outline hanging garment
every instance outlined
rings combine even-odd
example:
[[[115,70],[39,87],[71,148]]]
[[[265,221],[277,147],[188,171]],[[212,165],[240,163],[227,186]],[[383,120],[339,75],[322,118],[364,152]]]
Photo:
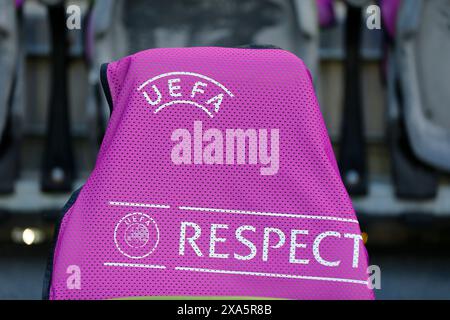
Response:
[[[47,274],[48,280],[45,293],[51,299],[100,299],[145,296],[213,296],[303,299],[373,299],[373,291],[368,287],[367,256],[354,210],[343,185],[315,94],[310,74],[303,62],[291,53],[274,47],[253,49],[241,48],[199,47],[146,50],[102,67],[102,82],[112,113],[94,170],[85,184],[67,204],[56,234],[57,240]]]

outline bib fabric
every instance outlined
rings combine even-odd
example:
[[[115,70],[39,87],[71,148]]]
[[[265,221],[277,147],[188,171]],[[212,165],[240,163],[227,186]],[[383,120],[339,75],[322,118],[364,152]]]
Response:
[[[94,169],[86,183],[68,204],[58,230],[47,290],[50,299],[99,299],[160,296],[167,297],[248,297],[302,299],[373,299],[373,291],[368,287],[367,256],[354,210],[341,180],[325,125],[320,112],[310,74],[302,61],[289,52],[276,48],[237,48],[197,47],[146,50],[102,67],[102,82],[112,110],[110,122]]]

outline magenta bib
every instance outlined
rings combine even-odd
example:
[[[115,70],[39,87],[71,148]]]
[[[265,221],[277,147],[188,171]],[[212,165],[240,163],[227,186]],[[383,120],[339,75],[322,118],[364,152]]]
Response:
[[[112,110],[111,119],[93,172],[79,193],[68,205],[60,226],[53,259],[48,295],[52,299],[99,299],[138,296],[219,296],[306,299],[373,299],[373,291],[368,287],[367,256],[354,210],[342,183],[308,70],[295,55],[280,49],[207,48],[149,49],[109,64],[103,70],[103,82]]]

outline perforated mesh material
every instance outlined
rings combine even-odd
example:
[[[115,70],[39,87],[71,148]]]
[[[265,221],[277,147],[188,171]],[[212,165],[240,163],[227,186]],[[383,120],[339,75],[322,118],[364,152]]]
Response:
[[[366,285],[367,256],[362,242],[347,235],[359,236],[360,230],[349,198],[342,184],[308,71],[300,60],[291,53],[276,49],[208,48],[149,49],[108,65],[108,78],[114,109],[95,168],[75,203],[63,219],[55,252],[50,297],[54,299],[98,299],[135,296],[243,296],[306,299],[366,299],[374,297]],[[226,134],[229,129],[254,129],[259,148],[250,152],[250,141],[246,141],[245,164],[226,164],[227,143]],[[216,152],[223,151],[223,164],[205,164],[207,157],[201,157],[202,164],[194,164],[200,153],[194,147],[194,126],[201,124],[203,134],[223,135],[223,149],[216,143]],[[268,155],[275,140],[270,134],[279,129],[279,168],[261,158],[261,134],[265,128],[268,138]],[[175,164],[171,153],[182,142],[176,132],[192,137],[191,164]],[[67,285],[67,268],[72,265],[80,266],[80,290]],[[205,102],[221,93],[224,97],[219,108]],[[187,163],[187,142],[184,154],[175,152],[175,163],[182,154]],[[196,82],[206,83],[197,87],[205,91],[192,93]],[[198,103],[194,104],[169,103],[177,99]],[[272,167],[270,175],[262,175],[262,168]],[[211,141],[196,142],[205,150]],[[172,83],[172,97],[168,83],[172,79],[181,79]],[[193,235],[201,228],[198,239]],[[162,97],[158,104],[158,91]]]

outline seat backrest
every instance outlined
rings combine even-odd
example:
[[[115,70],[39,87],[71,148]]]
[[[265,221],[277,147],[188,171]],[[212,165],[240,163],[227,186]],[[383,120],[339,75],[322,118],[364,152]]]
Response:
[[[396,61],[400,83],[400,89],[404,98],[403,105],[403,112],[410,143],[414,152],[419,159],[441,170],[450,171],[450,110],[444,102],[450,100],[450,92],[447,88],[450,71],[450,65],[447,61],[450,54],[450,39],[448,28],[450,21],[450,1],[446,0],[427,1],[421,0],[412,0],[410,1],[402,1],[398,14],[396,46]]]
[[[181,1],[174,4],[163,0],[155,0],[150,2],[145,0],[134,0],[132,6],[124,6],[124,19],[128,34],[130,49],[129,53],[133,53],[150,48],[167,47],[216,46],[234,47],[250,44],[266,45],[272,44],[290,51],[301,57],[310,69],[316,80],[317,74],[319,54],[319,27],[316,0],[205,0]]]
[[[358,223],[349,198],[342,183],[324,123],[321,116],[310,75],[302,61],[289,52],[277,48],[259,49],[199,47],[146,50],[103,67],[103,83],[113,111],[95,168],[76,200],[66,214],[61,225],[53,263],[51,298],[106,298],[132,296],[224,296],[325,299],[368,299],[374,297],[367,285],[367,258]],[[78,265],[83,278],[81,290],[67,289],[67,267]]]
[[[4,136],[4,132],[10,108],[9,101],[13,87],[16,70],[16,66],[18,51],[18,40],[17,19],[16,17],[14,3],[8,0],[0,2],[0,71],[1,69],[0,78],[0,144]]]

